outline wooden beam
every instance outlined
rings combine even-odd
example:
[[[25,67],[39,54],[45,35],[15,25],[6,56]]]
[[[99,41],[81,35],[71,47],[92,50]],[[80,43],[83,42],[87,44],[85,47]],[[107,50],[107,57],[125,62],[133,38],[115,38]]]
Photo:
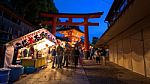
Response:
[[[52,29],[52,33],[55,37],[56,32],[56,28],[57,26],[56,21],[57,23],[57,18],[55,16],[53,19],[53,25],[52,23],[53,27]]]
[[[44,17],[51,17],[64,18],[86,18],[84,17],[89,18],[98,18],[104,13],[102,12],[96,12],[98,13],[93,13],[81,14],[77,14],[63,13],[54,13],[50,14],[46,13],[41,13],[40,15]]]
[[[56,24],[57,26],[61,25],[65,25],[76,26],[84,26],[85,23],[83,22],[57,22]],[[53,22],[49,21],[45,21],[40,23],[42,25],[53,25]],[[91,26],[99,26],[99,23],[94,23],[88,22],[88,24],[86,25]]]

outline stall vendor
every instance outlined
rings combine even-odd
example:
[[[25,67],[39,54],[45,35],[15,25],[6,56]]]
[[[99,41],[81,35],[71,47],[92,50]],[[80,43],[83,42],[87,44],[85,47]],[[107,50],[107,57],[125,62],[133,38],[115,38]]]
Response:
[[[34,47],[32,45],[29,50],[29,56],[32,56],[30,57],[35,58],[34,55]]]

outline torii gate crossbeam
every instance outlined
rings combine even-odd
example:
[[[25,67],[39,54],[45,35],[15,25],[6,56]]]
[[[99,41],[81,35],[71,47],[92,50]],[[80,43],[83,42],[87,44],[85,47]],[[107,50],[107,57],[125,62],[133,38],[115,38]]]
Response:
[[[85,53],[85,57],[88,58],[89,56],[89,37],[88,30],[88,26],[99,26],[99,23],[94,23],[88,22],[88,19],[91,18],[100,18],[100,16],[104,13],[102,12],[96,12],[98,13],[93,13],[79,14],[62,13],[54,13],[50,14],[46,13],[41,13],[41,15],[42,17],[53,18],[53,21],[46,21],[39,23],[42,25],[49,25],[49,24],[53,25],[52,32],[53,35],[55,35],[56,31],[56,27],[59,25],[64,25],[68,26],[66,25],[77,26],[84,26],[84,34],[85,38],[84,43],[85,51],[84,49]],[[84,20],[84,22],[72,22],[72,18],[83,18]],[[57,18],[58,19],[61,18],[67,18],[70,20],[67,22],[57,22]]]

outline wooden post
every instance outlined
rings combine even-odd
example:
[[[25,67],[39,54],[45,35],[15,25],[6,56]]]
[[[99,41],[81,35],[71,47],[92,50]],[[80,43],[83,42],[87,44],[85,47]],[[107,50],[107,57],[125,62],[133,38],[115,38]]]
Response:
[[[52,29],[52,33],[55,37],[56,32],[56,28],[57,24],[56,25],[57,19],[56,17],[53,17],[53,24],[51,25],[53,25]]]
[[[146,62],[145,53],[145,49],[144,40],[143,29],[141,29],[141,35],[142,39],[141,40],[143,44],[142,43],[143,47],[143,56],[144,66],[144,70],[145,74],[144,72],[146,78],[147,76],[147,71]]]
[[[85,51],[84,49],[85,53],[85,58],[88,59],[89,55],[90,57],[89,48],[89,41],[88,28],[88,18],[84,18],[84,34],[85,40],[84,38],[84,43]]]
[[[69,23],[72,23],[72,18],[69,18]]]

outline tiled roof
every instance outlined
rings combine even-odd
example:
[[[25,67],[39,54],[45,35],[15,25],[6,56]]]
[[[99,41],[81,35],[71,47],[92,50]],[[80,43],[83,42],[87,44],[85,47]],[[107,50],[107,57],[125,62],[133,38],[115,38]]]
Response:
[[[64,27],[64,26],[61,28],[56,30],[59,31],[64,31],[74,29],[82,33],[85,33],[81,30],[80,30],[79,26],[74,26]]]

